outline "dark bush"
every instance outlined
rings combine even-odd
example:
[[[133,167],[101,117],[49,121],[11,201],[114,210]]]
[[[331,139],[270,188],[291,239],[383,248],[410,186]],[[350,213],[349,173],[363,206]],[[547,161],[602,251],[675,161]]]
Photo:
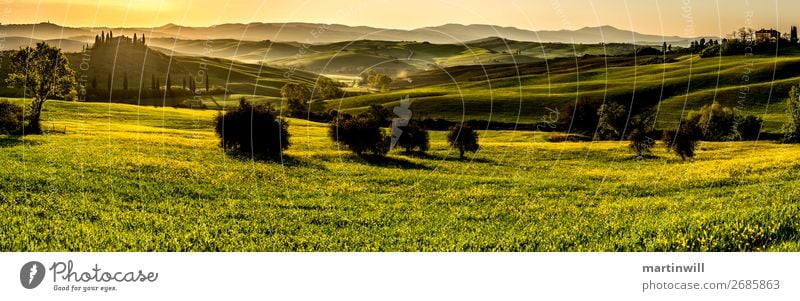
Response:
[[[450,128],[447,138],[449,143],[451,147],[458,149],[460,154],[460,158],[464,159],[464,154],[466,151],[471,152],[475,152],[479,149],[478,138],[479,134],[470,127],[460,126],[455,126]]]
[[[736,119],[734,127],[736,139],[746,141],[758,139],[762,127],[763,121],[760,117],[749,115],[748,116],[741,118]]]
[[[415,150],[422,152],[426,152],[429,148],[429,135],[428,131],[420,127],[418,122],[411,120],[408,125],[404,127],[400,127],[402,133],[399,138],[396,145],[398,145],[406,150],[406,152],[411,152]]]
[[[598,127],[599,119],[598,111],[601,105],[601,102],[586,99],[582,99],[576,103],[571,104],[558,115],[562,117],[559,123],[563,124],[563,129],[568,130],[572,133],[582,134],[592,136]]]
[[[221,145],[225,150],[250,154],[256,157],[264,158],[280,156],[283,150],[287,149],[289,145],[288,123],[279,117],[275,109],[269,105],[255,105],[242,98],[237,109],[224,114],[220,113],[215,119],[215,130],[221,141]]]
[[[382,126],[386,127],[391,123],[390,118],[394,114],[386,108],[381,105],[374,104],[369,107],[366,113],[368,114]]]
[[[391,138],[383,131],[378,121],[368,114],[361,114],[355,117],[351,117],[348,115],[340,115],[332,121],[329,133],[332,140],[346,146],[356,154],[360,156],[369,154],[382,156],[388,152]]]
[[[683,160],[694,157],[697,144],[702,138],[702,131],[694,121],[685,121],[676,129],[664,131],[662,139],[668,150],[673,152]]]
[[[636,56],[641,56],[662,55],[662,52],[652,47],[643,47],[636,50]]]
[[[597,113],[599,119],[598,124],[599,135],[601,139],[617,139],[622,138],[623,133],[628,122],[628,110],[626,107],[615,102],[607,102],[600,106]]]
[[[639,128],[634,128],[629,136],[630,145],[629,146],[636,154],[638,158],[645,158],[649,156],[652,148],[656,142],[655,138],[655,133],[650,130]]]
[[[702,138],[709,141],[726,141],[731,140],[734,136],[734,123],[735,119],[733,109],[722,105],[715,101],[713,104],[703,106],[699,112],[694,112],[689,115],[688,119],[697,124],[702,131]]]
[[[636,153],[637,157],[641,159],[651,157],[651,150],[655,145],[660,133],[655,131],[655,125],[657,113],[651,109],[650,110],[646,110],[640,114],[635,116],[630,120],[629,125],[631,129],[631,133],[627,137],[630,142],[629,147]]]
[[[15,134],[21,131],[23,126],[23,107],[10,103],[6,101],[0,101],[0,134]]]

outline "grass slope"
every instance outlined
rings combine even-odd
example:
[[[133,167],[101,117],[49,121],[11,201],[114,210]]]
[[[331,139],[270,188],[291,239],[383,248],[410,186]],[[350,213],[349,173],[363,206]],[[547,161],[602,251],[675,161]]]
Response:
[[[229,157],[220,150],[210,122],[216,111],[141,107],[119,104],[46,102],[43,127],[67,131],[17,139],[0,136],[0,250],[7,251],[301,251],[392,250],[459,251],[667,251],[798,250],[800,238],[800,176],[800,148],[770,143],[702,143],[696,161],[681,163],[657,147],[658,160],[633,160],[624,142],[554,143],[543,142],[547,134],[534,132],[481,132],[482,149],[472,160],[456,161],[457,153],[446,147],[444,133],[433,132],[430,155],[410,158],[393,151],[386,160],[369,162],[354,156],[328,141],[326,125],[291,119],[292,144],[282,164]]]
[[[580,101],[613,101],[627,106],[632,103],[637,107],[650,107],[659,109],[658,128],[672,127],[691,110],[696,110],[715,101],[734,107],[748,114],[755,114],[765,118],[767,131],[778,131],[783,120],[784,101],[791,86],[800,83],[800,58],[793,52],[779,56],[736,56],[700,59],[696,56],[674,57],[675,62],[664,64],[650,64],[661,57],[590,57],[549,60],[547,64],[542,63],[486,66],[464,66],[422,73],[412,77],[410,82],[395,83],[396,89],[390,93],[366,95],[328,101],[326,106],[355,112],[362,111],[370,104],[382,104],[388,107],[396,105],[403,96],[411,96],[413,103],[411,109],[416,116],[439,117],[455,121],[474,119],[529,123],[540,122],[554,110],[560,110]]]

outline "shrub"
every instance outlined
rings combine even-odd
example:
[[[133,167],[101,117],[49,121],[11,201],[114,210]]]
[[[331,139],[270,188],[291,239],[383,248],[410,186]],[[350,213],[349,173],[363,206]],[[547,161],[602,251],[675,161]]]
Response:
[[[287,99],[287,109],[289,116],[296,117],[304,117],[309,110],[308,103],[311,99],[311,91],[304,85],[296,83],[287,83],[280,90],[281,97]]]
[[[654,138],[654,132],[650,130],[639,128],[634,128],[628,138],[630,142],[629,146],[636,154],[638,158],[645,158],[650,156],[651,150],[654,145],[655,145],[656,141]]]
[[[628,111],[626,107],[615,102],[607,102],[600,106],[597,114],[599,119],[598,124],[600,137],[606,139],[616,139],[621,137],[628,121]]]
[[[636,50],[636,54],[634,55],[641,56],[661,55],[662,55],[662,52],[652,47],[643,47]]]
[[[23,126],[23,107],[10,103],[6,101],[0,101],[0,134],[15,134],[21,131]]]
[[[565,125],[565,129],[569,129],[573,133],[593,135],[598,125],[599,120],[598,111],[600,106],[599,102],[586,99],[582,99],[576,104],[570,104],[564,111],[560,112],[559,116],[562,116],[560,122]]]
[[[745,141],[757,139],[760,133],[762,127],[763,121],[760,117],[749,115],[743,118],[739,118],[735,121],[734,130],[735,131],[734,135],[737,140],[741,140]]]
[[[447,138],[449,143],[451,147],[458,149],[460,154],[460,158],[463,159],[465,151],[471,152],[475,152],[479,149],[478,138],[478,133],[471,128],[463,126],[455,126],[450,128]]]
[[[215,119],[215,130],[221,141],[222,148],[226,150],[252,154],[254,156],[262,158],[280,156],[283,150],[287,149],[289,145],[288,123],[277,115],[276,110],[270,105],[255,105],[242,98],[237,109],[224,114],[220,113]]]
[[[664,132],[662,138],[668,150],[673,152],[684,160],[687,158],[693,158],[695,154],[695,151],[698,141],[703,137],[700,129],[694,121],[685,121],[680,125],[678,129],[668,130]]]
[[[381,105],[373,104],[369,108],[366,112],[368,114],[382,126],[387,126],[391,123],[390,118],[393,115],[391,111]]]
[[[713,104],[703,106],[699,112],[694,112],[689,115],[688,119],[697,123],[702,131],[702,138],[711,141],[721,141],[730,140],[734,135],[734,125],[735,119],[733,109],[722,105],[715,101]]]
[[[332,140],[348,147],[351,151],[360,156],[368,154],[383,156],[388,152],[391,138],[386,134],[380,126],[379,122],[367,114],[362,114],[355,117],[351,117],[347,115],[341,115],[332,121],[329,133]]]
[[[410,121],[406,127],[400,127],[402,133],[397,141],[397,145],[398,145],[406,150],[406,152],[410,152],[416,149],[421,152],[426,152],[429,148],[429,135],[428,131],[423,129],[419,125],[416,121]]]

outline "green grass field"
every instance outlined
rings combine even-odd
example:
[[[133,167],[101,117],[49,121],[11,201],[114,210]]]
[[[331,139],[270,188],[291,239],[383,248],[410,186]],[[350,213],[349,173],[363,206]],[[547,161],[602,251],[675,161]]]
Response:
[[[659,142],[653,160],[635,160],[624,142],[546,143],[549,134],[534,132],[481,132],[481,150],[467,161],[456,160],[457,154],[446,146],[443,132],[432,132],[431,151],[425,156],[407,156],[394,150],[384,161],[366,161],[339,148],[327,138],[327,125],[289,119],[292,145],[281,162],[265,162],[226,156],[219,147],[210,121],[217,111],[143,107],[133,105],[48,101],[43,114],[43,128],[57,131],[38,136],[0,138],[0,251],[369,251],[373,250],[466,251],[800,251],[800,148],[768,142],[702,143],[695,161],[683,162],[666,153]]]

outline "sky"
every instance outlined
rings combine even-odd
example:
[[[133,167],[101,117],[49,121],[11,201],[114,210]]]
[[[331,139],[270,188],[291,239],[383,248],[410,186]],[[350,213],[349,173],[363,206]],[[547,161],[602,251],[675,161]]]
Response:
[[[789,26],[800,23],[800,1],[794,0],[532,0],[298,0],[291,1],[281,0],[7,0],[0,0],[0,23],[11,24],[48,22],[77,27],[153,27],[170,23],[189,26],[204,26],[227,23],[272,22],[301,22],[372,26],[382,28],[410,29],[451,23],[508,26],[531,30],[579,29],[585,27],[607,25],[648,34],[690,36],[723,36],[740,27],[771,28],[788,31]]]

